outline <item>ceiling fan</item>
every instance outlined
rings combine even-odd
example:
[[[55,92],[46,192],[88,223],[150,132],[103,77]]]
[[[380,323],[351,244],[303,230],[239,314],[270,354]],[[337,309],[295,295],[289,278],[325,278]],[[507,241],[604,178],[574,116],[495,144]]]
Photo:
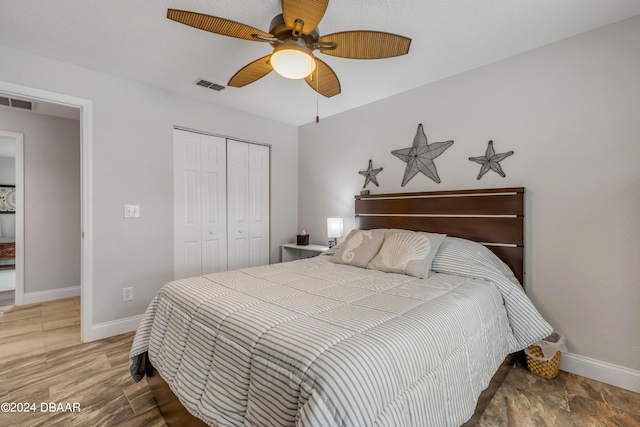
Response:
[[[320,36],[317,26],[325,13],[329,0],[281,0],[282,13],[273,18],[268,33],[247,25],[222,18],[194,12],[172,9],[168,9],[167,18],[192,27],[218,34],[252,41],[269,43],[273,48],[273,52],[248,64],[239,70],[228,82],[228,86],[242,87],[258,80],[274,70],[282,76],[293,79],[303,79],[315,90],[326,97],[331,97],[341,92],[340,82],[333,70],[323,61],[312,54],[314,50],[333,56],[356,59],[379,59],[408,54],[411,39],[390,33],[375,31],[346,31]]]

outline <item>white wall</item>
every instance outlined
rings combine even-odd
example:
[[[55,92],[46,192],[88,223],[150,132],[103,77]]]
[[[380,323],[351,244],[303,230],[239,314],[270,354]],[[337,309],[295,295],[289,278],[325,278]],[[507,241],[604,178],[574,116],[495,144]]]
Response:
[[[161,90],[142,84],[0,46],[3,65],[0,69],[0,81],[52,91],[93,101],[93,125],[93,324],[103,324],[142,314],[158,288],[173,278],[172,149],[172,129],[174,125],[272,145],[271,240],[271,260],[279,261],[279,245],[288,241],[297,231],[297,128]],[[124,204],[141,204],[140,219],[123,219]],[[134,302],[122,302],[122,287],[133,287]]]
[[[15,185],[16,181],[15,172],[15,157],[0,157],[0,185]],[[1,226],[0,234],[4,237],[11,237],[15,236],[15,214],[0,214],[0,228]],[[7,264],[13,264],[13,260],[0,260],[0,265]],[[14,141],[5,143],[15,145]]]
[[[353,225],[353,198],[361,189],[365,178],[357,174],[373,158],[373,166],[385,168],[377,177],[381,187],[369,186],[371,193],[521,186],[526,187],[527,292],[543,315],[568,339],[569,352],[640,371],[640,166],[640,16],[627,20],[383,100],[300,128],[300,167],[299,226],[310,232],[312,242],[326,242],[326,216],[343,215],[346,229]],[[456,142],[435,161],[442,183],[438,185],[420,173],[402,189],[400,185],[406,164],[390,154],[392,150],[410,147],[418,124],[423,123],[430,143],[452,139]],[[488,140],[493,140],[498,153],[512,150],[516,153],[501,163],[507,178],[490,171],[479,182],[476,178],[481,166],[469,161],[467,157],[484,155]]]
[[[80,235],[81,231],[80,208],[80,133],[78,121],[1,108],[0,113],[0,129],[24,134],[24,207],[25,252],[24,267],[24,294],[35,292],[72,287],[80,285]]]
[[[0,157],[0,185],[15,185],[15,157]],[[0,113],[1,115],[4,109],[0,109]]]

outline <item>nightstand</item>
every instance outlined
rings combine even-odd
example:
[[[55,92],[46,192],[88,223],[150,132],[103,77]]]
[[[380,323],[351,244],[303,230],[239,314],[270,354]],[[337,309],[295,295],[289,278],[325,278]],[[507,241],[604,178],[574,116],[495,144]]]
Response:
[[[286,262],[300,259],[313,257],[318,255],[322,252],[329,249],[327,246],[317,245],[309,244],[311,245],[283,244],[281,248],[281,252],[282,262]]]

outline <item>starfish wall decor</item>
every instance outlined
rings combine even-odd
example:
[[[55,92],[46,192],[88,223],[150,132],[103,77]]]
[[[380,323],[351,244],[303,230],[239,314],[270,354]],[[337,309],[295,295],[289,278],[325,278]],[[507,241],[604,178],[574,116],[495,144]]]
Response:
[[[511,151],[499,154],[496,154],[493,145],[493,141],[490,140],[484,156],[476,157],[470,157],[469,160],[477,163],[482,164],[479,174],[476,179],[480,180],[484,174],[490,170],[492,170],[497,173],[502,177],[506,176],[501,167],[499,162],[510,156],[514,154],[514,151]]]
[[[357,172],[361,175],[365,176],[365,181],[363,186],[363,190],[367,186],[369,182],[371,182],[377,186],[379,186],[378,182],[377,181],[376,175],[383,170],[383,168],[379,168],[373,169],[372,164],[372,160],[369,160],[368,169]]]
[[[413,143],[413,147],[392,151],[392,154],[407,163],[403,179],[401,186],[404,187],[419,171],[437,183],[441,182],[433,159],[439,156],[455,142],[452,140],[428,144],[427,138],[424,132],[422,124],[419,124]]]

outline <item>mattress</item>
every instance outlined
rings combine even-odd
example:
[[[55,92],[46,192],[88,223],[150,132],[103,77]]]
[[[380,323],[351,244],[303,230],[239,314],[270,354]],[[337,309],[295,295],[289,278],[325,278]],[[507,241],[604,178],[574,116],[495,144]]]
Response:
[[[458,248],[448,255],[446,243],[432,264],[436,273],[425,279],[330,263],[327,256],[178,280],[164,286],[150,303],[136,334],[131,351],[131,371],[137,381],[142,378],[138,369],[144,353],[190,413],[214,426],[459,426],[473,414],[477,399],[506,355],[547,336],[551,330],[519,287],[492,258],[487,263],[472,250],[466,254]]]

